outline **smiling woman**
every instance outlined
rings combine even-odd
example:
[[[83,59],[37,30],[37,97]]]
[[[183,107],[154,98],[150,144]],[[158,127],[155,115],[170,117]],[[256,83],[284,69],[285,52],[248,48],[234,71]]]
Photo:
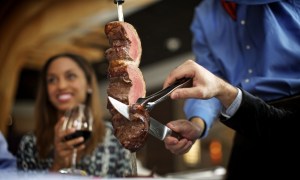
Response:
[[[122,147],[113,135],[111,125],[103,120],[100,104],[97,81],[93,70],[84,58],[74,54],[60,54],[50,58],[46,63],[42,69],[36,102],[35,113],[35,128],[33,133],[27,134],[22,138],[17,155],[17,161],[18,169],[28,171],[51,171],[56,172],[61,169],[70,167],[72,153],[76,147],[77,154],[77,163],[76,168],[86,171],[88,175],[100,177],[123,177],[131,173],[131,168],[129,158],[130,152]],[[90,108],[93,116],[93,128],[89,141],[83,144],[84,138],[80,137],[66,141],[65,137],[74,133],[75,129],[68,129],[66,130],[62,128],[65,120],[63,116],[65,112],[79,104],[84,104]],[[74,146],[78,144],[82,144],[79,146]]]

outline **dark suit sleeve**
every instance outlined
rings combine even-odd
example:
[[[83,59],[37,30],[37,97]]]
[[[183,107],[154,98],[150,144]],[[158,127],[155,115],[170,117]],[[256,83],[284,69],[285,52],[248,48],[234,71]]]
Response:
[[[283,109],[279,109],[269,105],[261,99],[254,96],[243,90],[242,91],[242,101],[240,107],[237,111],[232,117],[228,119],[220,118],[220,121],[227,126],[233,129],[239,133],[245,136],[252,138],[265,137],[267,138],[280,135],[282,131],[286,128],[285,125],[290,123],[295,120],[294,116],[295,114],[289,111]]]

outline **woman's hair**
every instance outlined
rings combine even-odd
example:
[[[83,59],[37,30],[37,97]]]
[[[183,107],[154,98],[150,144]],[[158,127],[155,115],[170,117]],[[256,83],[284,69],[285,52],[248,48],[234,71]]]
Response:
[[[88,62],[81,56],[69,53],[63,53],[50,57],[45,64],[42,69],[39,83],[37,93],[35,108],[35,132],[37,139],[37,147],[39,154],[40,158],[45,158],[54,152],[52,151],[54,148],[54,127],[58,120],[58,111],[52,104],[49,99],[47,88],[47,77],[48,69],[51,63],[57,59],[63,57],[67,57],[74,61],[80,68],[84,73],[87,83],[92,89],[92,93],[87,93],[85,104],[91,108],[94,120],[93,123],[93,131],[90,139],[87,144],[87,149],[86,147],[85,153],[90,153],[97,145],[99,143],[103,141],[105,134],[105,126],[102,115],[98,86],[95,74],[92,68]]]

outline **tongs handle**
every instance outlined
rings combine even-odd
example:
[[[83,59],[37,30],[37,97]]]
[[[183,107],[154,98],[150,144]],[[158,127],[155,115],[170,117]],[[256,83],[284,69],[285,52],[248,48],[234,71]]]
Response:
[[[154,106],[158,103],[166,99],[175,89],[183,87],[188,87],[192,86],[192,79],[190,78],[183,78],[176,81],[171,85],[151,95],[144,98],[139,98],[137,101],[137,103],[143,105],[146,110],[151,111]],[[155,100],[156,101],[150,102],[150,101],[155,98],[159,98]]]

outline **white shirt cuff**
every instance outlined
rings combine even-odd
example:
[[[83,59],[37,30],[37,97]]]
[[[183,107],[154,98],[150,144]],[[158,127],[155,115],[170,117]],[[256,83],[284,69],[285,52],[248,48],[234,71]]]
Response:
[[[240,106],[242,99],[242,93],[240,89],[238,87],[237,90],[238,88],[238,93],[235,99],[230,106],[226,109],[223,107],[221,111],[222,116],[223,116],[228,119],[229,118],[233,116]]]

